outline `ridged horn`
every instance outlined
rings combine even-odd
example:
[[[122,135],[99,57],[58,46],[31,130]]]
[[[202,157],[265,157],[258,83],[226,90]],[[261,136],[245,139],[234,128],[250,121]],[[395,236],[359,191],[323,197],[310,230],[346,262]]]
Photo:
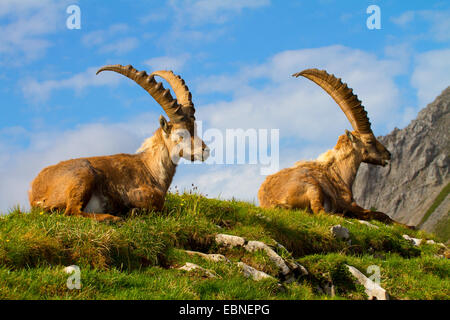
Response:
[[[138,71],[130,65],[125,66],[119,65],[108,65],[99,69],[96,74],[98,74],[103,71],[113,71],[123,75],[131,79],[141,86],[145,90],[159,103],[164,110],[171,121],[176,122],[181,122],[186,120],[186,114],[182,111],[182,106],[178,104],[177,100],[172,97],[169,89],[165,89],[162,83],[155,80],[153,75],[149,75],[144,71]]]
[[[173,90],[177,99],[178,103],[182,106],[184,113],[193,118],[195,112],[194,105],[192,101],[192,95],[188,87],[183,79],[179,75],[175,75],[172,71],[168,70],[163,70],[159,71],[155,71],[150,75],[159,76],[164,79],[169,83]]]
[[[372,133],[370,121],[365,110],[357,96],[353,93],[353,89],[348,88],[347,84],[342,82],[340,78],[336,78],[333,74],[328,74],[325,70],[311,69],[307,69],[292,75],[295,77],[302,76],[307,78],[315,83],[325,90],[335,101],[340,107],[350,122],[354,130],[360,133],[367,134]]]

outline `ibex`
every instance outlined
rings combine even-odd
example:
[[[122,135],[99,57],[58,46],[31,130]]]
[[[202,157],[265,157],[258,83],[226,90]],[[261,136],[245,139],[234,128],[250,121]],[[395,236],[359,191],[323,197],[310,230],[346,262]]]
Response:
[[[190,91],[182,79],[171,71],[157,71],[148,76],[145,71],[139,72],[131,66],[111,65],[102,67],[97,73],[107,70],[116,72],[133,80],[149,93],[161,106],[169,117],[169,122],[161,115],[159,119],[160,126],[151,138],[146,139],[136,154],[121,154],[68,160],[43,169],[33,181],[29,193],[29,200],[32,207],[37,207],[47,210],[65,210],[66,215],[90,217],[99,221],[108,220],[120,220],[118,216],[134,208],[142,208],[159,210],[163,207],[165,196],[173,178],[180,157],[193,161],[197,160],[204,161],[209,155],[209,149],[196,134],[195,119],[194,115],[195,111]],[[172,88],[178,100],[172,97],[169,89],[165,90],[162,83],[155,81],[154,75],[164,78]]]
[[[355,203],[352,192],[352,186],[361,162],[377,165],[386,166],[391,157],[390,153],[374,136],[367,114],[358,98],[348,86],[339,79],[323,70],[313,69],[308,69],[292,75],[296,77],[301,76],[308,78],[324,89],[335,101],[340,107],[350,122],[354,130],[350,132],[346,130],[346,134],[340,136],[335,147],[323,154],[316,161],[299,161],[293,167],[287,168],[267,177],[259,189],[258,196],[260,204],[264,208],[277,207],[291,209],[309,209],[316,213],[321,211],[341,213],[347,216],[364,220],[374,219],[388,223],[394,222],[389,216],[383,213],[364,209]]]

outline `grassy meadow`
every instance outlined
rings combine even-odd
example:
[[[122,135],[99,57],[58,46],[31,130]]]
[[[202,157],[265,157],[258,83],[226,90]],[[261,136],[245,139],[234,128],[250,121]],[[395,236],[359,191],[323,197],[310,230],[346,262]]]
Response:
[[[387,290],[392,299],[450,299],[450,261],[444,257],[446,249],[437,244],[426,244],[424,240],[419,247],[401,237],[405,234],[415,238],[440,240],[435,236],[397,226],[387,226],[376,221],[370,221],[379,229],[364,225],[355,220],[329,214],[311,214],[304,211],[266,210],[245,202],[210,199],[196,193],[168,194],[163,212],[130,212],[122,221],[115,223],[99,223],[90,219],[64,216],[61,212],[50,213],[37,210],[25,213],[17,209],[0,217],[0,299],[367,299],[363,287],[355,283],[345,264],[352,265],[365,274],[368,266],[377,264],[381,272],[381,286]],[[213,238],[220,233],[242,236],[249,240],[260,240],[269,245],[283,244],[275,250],[280,256],[293,258],[310,272],[290,283],[281,283],[275,279],[256,281],[245,278],[234,262],[241,261],[274,277],[278,275],[277,269],[263,251],[249,253],[241,248],[226,249],[217,245]],[[71,265],[78,265],[81,271],[81,289],[69,290],[66,285],[68,276],[63,269]],[[184,250],[200,251],[206,253],[222,253],[232,262],[212,262],[201,257],[188,255]],[[188,272],[177,269],[186,262],[195,263],[215,273],[216,278],[209,278],[200,272]],[[351,242],[335,239],[330,231],[330,227],[338,224],[349,229]],[[336,295],[331,297],[318,288],[329,283],[334,284]]]

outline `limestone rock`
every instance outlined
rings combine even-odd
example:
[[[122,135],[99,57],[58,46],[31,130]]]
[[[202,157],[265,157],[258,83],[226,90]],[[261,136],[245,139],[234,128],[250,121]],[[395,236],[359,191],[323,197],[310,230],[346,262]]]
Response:
[[[208,278],[215,278],[216,276],[216,274],[211,271],[192,263],[187,262],[181,267],[177,269],[182,270],[189,272],[194,271],[200,271],[205,274]]]
[[[246,241],[244,238],[237,236],[230,235],[224,234],[217,234],[215,238],[215,240],[217,244],[231,248],[245,245]]]
[[[356,279],[359,283],[365,287],[365,291],[368,296],[369,301],[370,300],[389,300],[389,295],[386,291],[386,290],[370,279],[368,278],[362,273],[359,270],[352,266],[346,265],[349,271]]]
[[[215,262],[230,262],[229,258],[228,260],[224,255],[218,254],[207,254],[200,252],[195,251],[185,250],[186,253],[190,255],[196,255],[208,260]]]
[[[348,240],[350,237],[349,230],[346,228],[340,225],[336,225],[332,227],[331,228],[330,230],[334,237],[338,239],[344,240]]]
[[[304,276],[309,274],[306,268],[302,265],[297,262],[298,261],[292,260],[285,260],[286,263],[293,272],[301,275]]]
[[[239,267],[242,271],[245,277],[250,278],[251,278],[256,281],[258,281],[269,278],[275,279],[273,277],[248,265],[242,262],[238,262],[238,265]]]
[[[254,252],[260,250],[265,252],[269,258],[280,270],[280,279],[284,282],[290,282],[295,281],[297,276],[308,275],[308,271],[301,265],[293,259],[285,259],[278,255],[272,247],[260,241],[248,241],[241,237],[224,234],[218,234],[216,237],[216,243],[222,246],[230,248],[238,247],[242,247],[249,252]],[[221,255],[215,255],[216,257],[210,254],[208,255],[203,253],[187,251],[188,254],[196,254],[208,259],[218,259],[222,261],[229,261],[227,258]],[[272,242],[275,242],[275,247],[287,251],[285,247],[275,241]],[[245,264],[240,266],[245,269]]]
[[[273,263],[280,269],[282,274],[285,276],[291,273],[291,269],[287,266],[283,258],[278,255],[274,250],[264,243],[259,241],[249,241],[244,247],[247,251],[252,252],[260,250],[264,251]]]
[[[402,237],[405,239],[409,241],[416,246],[420,246],[421,242],[422,244],[422,239],[413,238],[405,234]]]

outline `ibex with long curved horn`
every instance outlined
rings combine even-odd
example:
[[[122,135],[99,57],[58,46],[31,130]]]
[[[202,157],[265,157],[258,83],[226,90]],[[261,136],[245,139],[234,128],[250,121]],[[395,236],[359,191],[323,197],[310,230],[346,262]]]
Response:
[[[144,142],[136,154],[121,154],[68,160],[43,169],[33,181],[29,196],[31,206],[51,210],[65,210],[65,215],[76,215],[93,218],[97,220],[119,220],[117,216],[133,208],[161,209],[164,203],[165,196],[176,170],[180,156],[191,161],[199,160],[204,161],[209,155],[209,149],[196,134],[194,108],[189,90],[182,79],[169,71],[157,71],[148,76],[145,71],[139,72],[131,66],[112,65],[100,68],[96,74],[106,70],[117,72],[133,80],[149,93],[161,106],[169,117],[169,121],[160,115],[160,126],[153,135]],[[178,100],[172,98],[169,89],[165,90],[162,84],[154,79],[155,75],[163,78],[170,84]]]
[[[389,223],[394,221],[384,213],[367,210],[357,205],[353,199],[352,186],[361,162],[384,166],[389,162],[391,156],[390,152],[375,138],[366,112],[357,97],[349,87],[339,79],[323,70],[313,69],[308,69],[292,75],[296,77],[303,76],[313,81],[325,90],[338,104],[350,122],[354,130],[350,132],[346,130],[346,134],[340,136],[335,147],[323,154],[316,161],[299,161],[293,167],[284,169],[266,178],[259,190],[258,195],[261,207],[272,207],[309,209],[316,213],[320,211],[343,213],[347,216],[365,220],[374,219]]]

